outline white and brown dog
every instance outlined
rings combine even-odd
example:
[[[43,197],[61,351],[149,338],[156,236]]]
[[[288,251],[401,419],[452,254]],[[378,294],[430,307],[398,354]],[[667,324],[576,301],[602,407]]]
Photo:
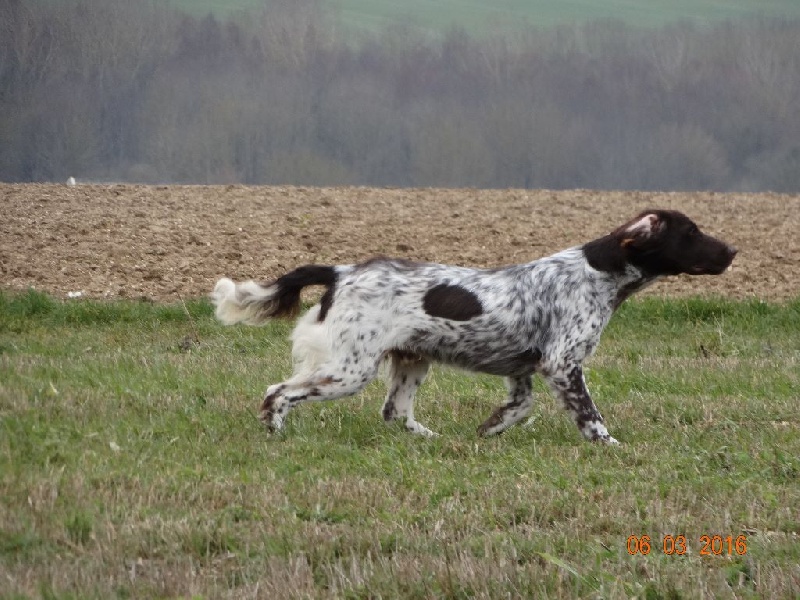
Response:
[[[531,375],[541,374],[569,412],[586,439],[615,444],[586,388],[581,364],[593,353],[614,310],[630,295],[662,277],[679,274],[720,274],[730,265],[737,251],[728,244],[700,232],[690,219],[677,211],[647,210],[604,237],[525,264],[493,269],[480,269],[379,258],[355,265],[335,266],[304,265],[266,285],[220,279],[212,295],[218,320],[226,324],[259,324],[272,317],[294,317],[300,310],[300,292],[306,286],[321,285],[327,288],[321,300],[300,319],[292,335],[295,372],[291,378],[268,388],[261,407],[261,419],[273,430],[281,429],[289,409],[302,402],[330,400],[357,393],[376,376],[382,360],[389,359],[389,386],[382,412],[384,420],[403,419],[408,430],[429,436],[434,433],[414,419],[413,399],[433,360],[507,378],[508,398],[477,430],[480,435],[498,434],[530,413],[533,404]]]

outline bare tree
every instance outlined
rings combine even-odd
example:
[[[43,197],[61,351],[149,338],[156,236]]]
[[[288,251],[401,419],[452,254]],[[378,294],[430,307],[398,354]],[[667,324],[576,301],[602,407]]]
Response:
[[[459,28],[436,37],[405,22],[358,36],[344,30],[322,0],[265,0],[259,11],[227,18],[190,16],[157,3],[122,0],[62,0],[58,2],[4,1],[0,11],[0,180],[58,179],[83,172],[110,178],[133,177],[150,181],[474,186],[481,187],[576,187],[674,189],[800,189],[795,173],[800,172],[800,23],[796,21],[740,21],[704,27],[681,23],[646,31],[607,21],[547,29],[517,28],[512,34],[495,29],[479,37]]]

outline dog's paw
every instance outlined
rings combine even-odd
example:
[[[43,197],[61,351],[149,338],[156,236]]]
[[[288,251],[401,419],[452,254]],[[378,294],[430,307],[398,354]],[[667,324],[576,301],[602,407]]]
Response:
[[[276,433],[282,431],[284,422],[283,417],[275,412],[268,410],[262,410],[259,415],[258,419],[262,422],[269,433]]]
[[[267,429],[271,431],[273,428],[273,411],[270,409],[265,409],[263,406],[258,417],[261,422],[267,427]]]
[[[277,413],[279,406],[282,402],[280,396],[285,386],[282,384],[276,384],[269,387],[266,392],[261,405],[261,413],[260,420],[265,421],[271,419],[272,415]]]
[[[490,417],[477,428],[476,432],[479,437],[487,437],[501,433],[509,426],[503,423],[503,413],[502,409],[497,409]]]
[[[439,437],[439,434],[431,430],[426,427],[415,421],[408,421],[405,426],[408,431],[412,433],[426,437]]]
[[[278,396],[281,388],[269,389],[262,403],[260,412],[259,419],[266,427],[269,432],[276,432],[282,429],[283,426],[284,416],[279,409]]]

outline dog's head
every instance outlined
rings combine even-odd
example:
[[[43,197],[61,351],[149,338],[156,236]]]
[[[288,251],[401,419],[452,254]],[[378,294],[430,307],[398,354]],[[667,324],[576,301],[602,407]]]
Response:
[[[599,269],[613,271],[624,269],[624,264],[631,264],[650,277],[683,274],[699,275],[704,274],[720,274],[729,267],[737,253],[736,249],[724,242],[700,231],[696,224],[685,215],[677,211],[665,210],[646,210],[607,236],[585,246],[586,256],[592,266]]]

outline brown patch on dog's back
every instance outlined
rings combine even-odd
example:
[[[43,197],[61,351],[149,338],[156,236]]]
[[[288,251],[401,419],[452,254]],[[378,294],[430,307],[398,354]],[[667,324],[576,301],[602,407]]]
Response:
[[[477,296],[472,292],[458,285],[440,284],[428,289],[423,299],[423,308],[428,315],[455,321],[466,321],[483,314],[483,308]]]

